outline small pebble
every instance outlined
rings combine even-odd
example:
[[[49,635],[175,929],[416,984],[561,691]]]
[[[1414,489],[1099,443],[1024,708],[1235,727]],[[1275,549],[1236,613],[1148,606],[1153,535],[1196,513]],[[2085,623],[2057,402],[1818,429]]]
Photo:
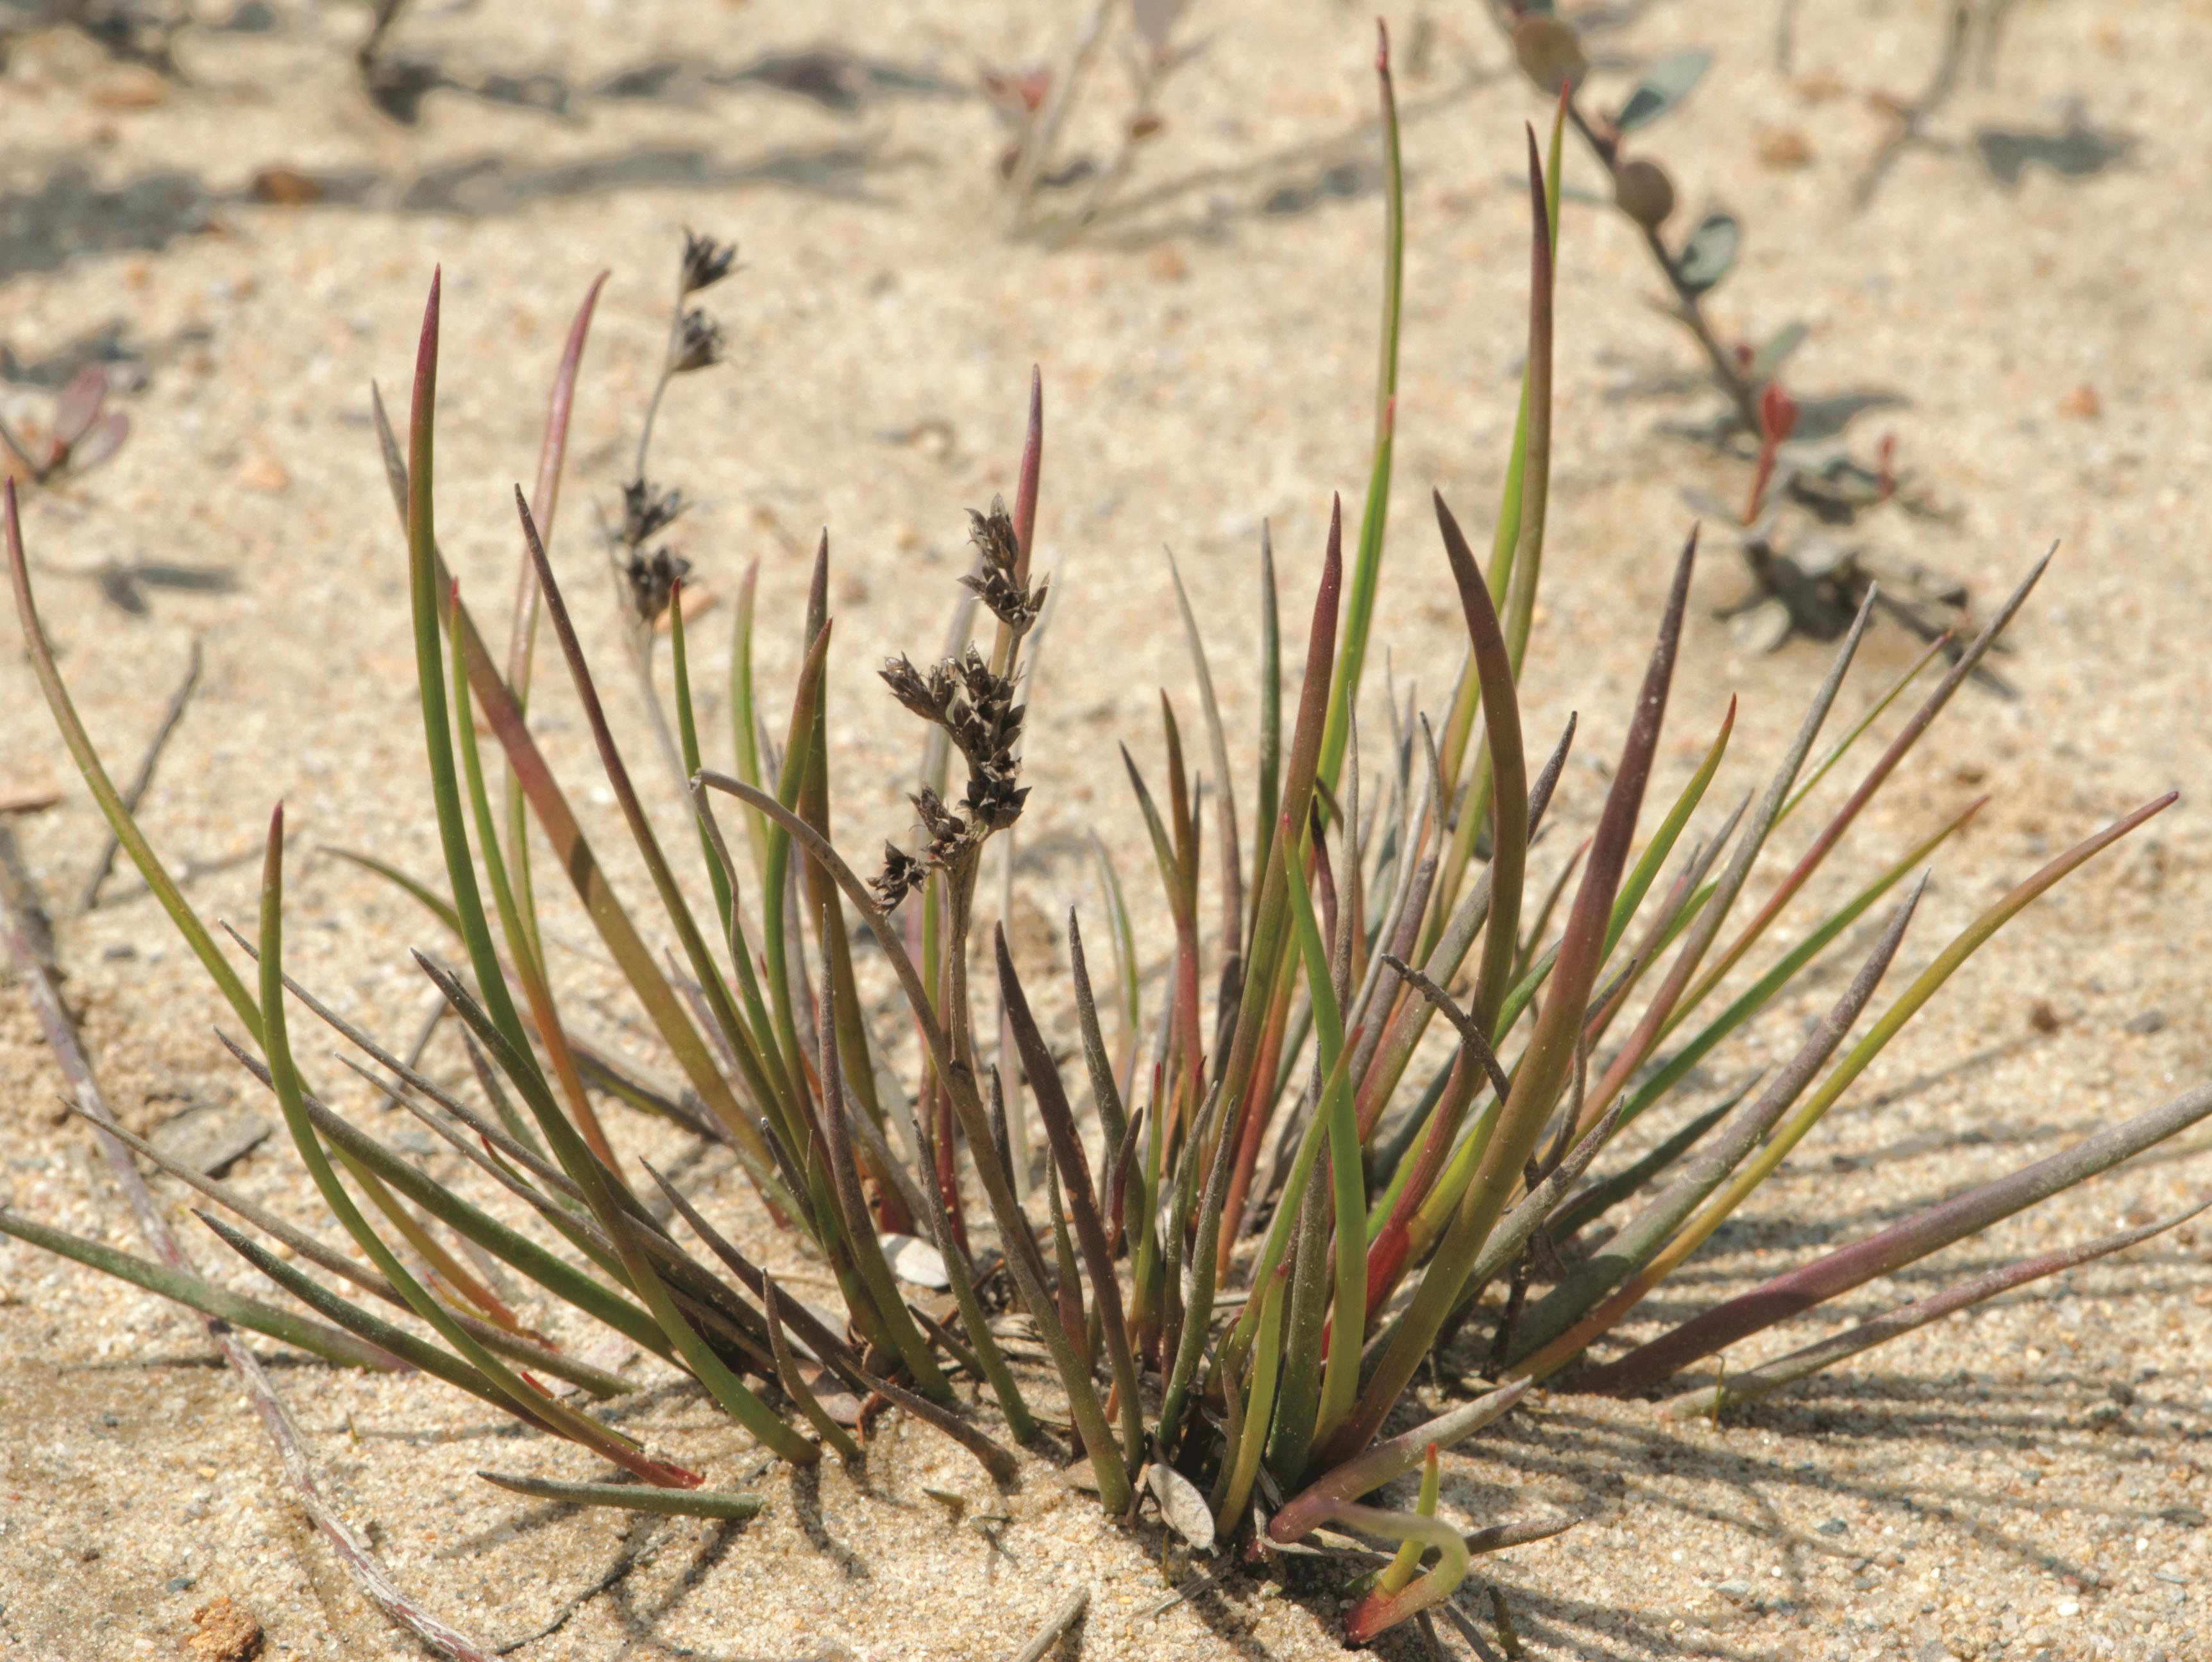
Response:
[[[282,494],[289,489],[291,481],[290,474],[282,463],[267,455],[255,455],[239,470],[238,481],[245,488],[264,494]]]
[[[198,1662],[247,1662],[261,1654],[264,1637],[259,1623],[246,1610],[226,1595],[219,1595],[193,1611],[194,1633],[185,1641],[185,1650]]]
[[[323,192],[321,183],[312,175],[290,167],[275,167],[261,170],[253,176],[249,186],[249,193],[256,201],[279,206],[296,206],[313,203],[319,199]]]
[[[1812,147],[1803,134],[1794,129],[1773,129],[1762,132],[1759,143],[1759,157],[1763,165],[1777,170],[1796,170],[1808,166],[1814,159]]]
[[[150,108],[162,102],[167,88],[161,76],[152,69],[140,65],[124,65],[100,79],[90,89],[90,100],[96,107],[112,110],[140,110]]]

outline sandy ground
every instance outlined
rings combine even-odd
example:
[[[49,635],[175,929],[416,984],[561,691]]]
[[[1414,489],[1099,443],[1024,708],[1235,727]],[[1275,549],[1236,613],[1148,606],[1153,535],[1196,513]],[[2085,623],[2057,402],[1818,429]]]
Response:
[[[696,502],[683,542],[714,592],[761,561],[763,682],[780,702],[792,670],[805,554],[826,523],[835,556],[839,821],[856,846],[902,828],[915,736],[867,667],[885,652],[934,650],[963,554],[964,508],[1010,489],[1029,367],[1043,365],[1050,418],[1040,555],[1065,604],[1035,693],[1025,954],[1042,967],[1062,951],[1048,919],[1096,903],[1075,839],[1088,823],[1141,836],[1111,746],[1158,763],[1157,687],[1193,707],[1157,547],[1171,543],[1206,622],[1233,726],[1250,710],[1257,529],[1270,516],[1293,610],[1310,595],[1332,490],[1357,500],[1370,416],[1380,201],[1373,188],[1370,21],[1343,5],[1200,0],[1200,54],[1113,215],[1079,246],[1051,253],[1004,236],[989,107],[966,88],[979,62],[1013,64],[1062,49],[1079,9],[766,5],[425,6],[403,31],[455,80],[562,76],[566,110],[436,91],[401,128],[355,88],[355,10],[278,4],[274,32],[188,35],[189,85],[160,86],[71,36],[22,43],[0,82],[0,337],[26,366],[112,322],[145,356],[123,452],[80,484],[33,495],[25,512],[49,622],[93,732],[126,769],[198,637],[208,674],[144,810],[207,914],[243,918],[259,825],[276,797],[295,825],[290,954],[298,972],[384,1034],[404,1038],[422,1008],[404,949],[429,926],[391,892],[308,855],[347,842],[434,870],[405,622],[402,561],[366,418],[367,387],[404,385],[421,295],[442,261],[441,535],[465,588],[496,615],[515,554],[507,491],[534,458],[544,388],[576,297],[611,268],[580,405],[557,557],[612,664],[592,513],[611,502],[659,348],[673,246],[687,222],[739,240],[746,272],[714,294],[731,367],[671,395],[654,469]],[[2005,671],[2023,695],[1966,696],[1846,850],[1869,870],[1982,789],[1996,800],[1944,854],[1912,966],[2003,887],[2115,813],[2172,785],[2185,800],[2014,926],[1648,1313],[1671,1319],[1810,1249],[2057,1146],[2203,1077],[2208,762],[2202,507],[2212,131],[2193,55],[2212,7],[2014,7],[1986,77],[1972,64],[1868,209],[1851,188],[1887,122],[1869,93],[1923,84],[1940,8],[1884,0],[1805,9],[1793,77],[1771,62],[1768,1],[1653,7],[1610,40],[1621,52],[1710,44],[1713,79],[1652,137],[1691,209],[1725,203],[1750,227],[1740,268],[1712,302],[1731,335],[1813,331],[1792,373],[1800,389],[1889,388],[1900,457],[1948,516],[1869,524],[1875,547],[1970,582],[1978,596],[2063,547]],[[1476,1522],[1565,1507],[1586,1520],[1568,1536],[1481,1562],[1534,1655],[1611,1658],[2212,1658],[2212,1266],[2202,1235],[2170,1238],[1922,1333],[1721,1429],[1684,1429],[1646,1405],[1552,1397],[1451,1457],[1443,1504]],[[916,1428],[892,1428],[865,1482],[767,1465],[699,1402],[656,1399],[633,1422],[723,1483],[757,1484],[769,1504],[747,1526],[635,1526],[490,1490],[479,1466],[589,1475],[441,1388],[281,1367],[279,1383],[346,1509],[434,1610],[495,1644],[543,1629],[629,1557],[636,1566],[524,1657],[979,1658],[1009,1653],[1073,1585],[1095,1587],[1085,1658],[1295,1658],[1334,1654],[1333,1588],[1249,1578],[1154,1612],[1176,1576],[1154,1528],[1105,1526],[1043,1463],[996,1493],[962,1453]],[[80,1660],[175,1653],[204,1600],[251,1608],[278,1656],[410,1653],[357,1595],[289,1501],[267,1443],[195,1328],[150,1298],[14,1246],[0,1248],[0,1656]],[[1523,206],[1505,180],[1537,103],[1470,7],[1431,6],[1425,64],[1405,74],[1409,253],[1395,537],[1376,631],[1435,708],[1460,647],[1424,494],[1439,484],[1478,523],[1493,498],[1518,374]],[[1653,431],[1666,407],[1621,389],[1692,363],[1628,227],[1571,204],[1561,295],[1560,436],[1546,616],[1528,677],[1531,729],[1585,711],[1585,758],[1610,755],[1692,485],[1735,496],[1744,472]],[[218,1005],[132,876],[60,927],[69,991],[112,1100],[145,1127],[197,1102],[256,1106],[207,1028]],[[1,1192],[23,1210],[124,1244],[132,1230],[82,1131],[57,1122],[58,1077],[15,990],[0,997]],[[1806,645],[1748,657],[1709,612],[1741,591],[1725,550],[1701,570],[1665,761],[1678,779],[1733,692],[1742,695],[1736,754],[1716,802],[1760,778],[1823,660]],[[1856,1316],[2033,1246],[2074,1240],[2212,1184],[2203,1134],[1841,1304]],[[99,827],[15,652],[0,653],[0,786],[62,788],[59,807],[15,822],[30,870],[65,911]],[[2009,189],[1975,159],[1982,126],[2059,128],[2082,118],[2133,136],[2128,155],[2084,180],[2032,169]],[[912,73],[842,110],[718,73],[775,49],[834,43]],[[225,567],[228,595],[158,592],[133,618],[82,573],[113,561]],[[304,1221],[308,1188],[289,1150],[264,1145],[233,1175]],[[589,779],[585,735],[565,686],[543,703],[543,729],[574,781]],[[250,182],[273,167],[335,180],[318,204],[254,202]],[[742,1186],[710,1162],[702,1195],[746,1229]],[[575,791],[602,852],[622,848],[611,797]],[[1906,660],[1893,628],[1870,642],[1861,688]],[[1578,764],[1560,810],[1587,821],[1603,780]],[[612,688],[632,752],[651,766],[640,705]],[[1770,1024],[1752,1056],[1786,1044],[1820,991]],[[1762,1337],[1737,1361],[1779,1354],[1830,1318]],[[617,1117],[638,1149],[682,1152],[672,1133]],[[0,385],[0,411],[34,417],[49,395]],[[726,604],[698,626],[702,656],[719,662]],[[645,901],[641,875],[616,858],[617,882]]]

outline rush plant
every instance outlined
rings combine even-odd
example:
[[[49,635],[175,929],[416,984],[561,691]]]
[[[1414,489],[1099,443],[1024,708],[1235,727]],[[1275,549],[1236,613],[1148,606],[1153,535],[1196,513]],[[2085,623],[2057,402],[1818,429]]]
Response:
[[[430,285],[404,449],[393,437],[440,878],[398,876],[460,942],[459,967],[417,957],[465,1034],[471,1077],[442,1081],[347,1021],[285,970],[282,809],[270,819],[258,940],[215,938],[124,807],[71,704],[39,618],[9,486],[6,542],[22,634],[52,713],[114,831],[228,1004],[237,1058],[272,1094],[344,1245],[136,1145],[234,1217],[208,1223],[312,1316],[1,1213],[0,1228],[341,1365],[416,1368],[620,1468],[624,1485],[495,1477],[521,1493],[732,1518],[757,1505],[644,1448],[586,1404],[637,1386],[539,1338],[471,1263],[487,1258],[688,1378],[766,1449],[794,1465],[866,1457],[834,1398],[879,1398],[956,1439],[1002,1483],[1017,1471],[1010,1443],[1079,1454],[1103,1508],[1128,1519],[1148,1494],[1193,1544],[1322,1553],[1359,1575],[1346,1630],[1362,1641],[1450,1598],[1474,1555],[1544,1532],[1512,1520],[1467,1532],[1437,1518],[1437,1456],[1538,1387],[1620,1393],[1694,1384],[1689,1408],[1748,1401],[1962,1304],[2146,1237],[2144,1229],[1991,1274],[1720,1386],[1684,1376],[1716,1353],[2090,1178],[2212,1113],[2205,1087],[2133,1118],[2103,1112],[2086,1140],[1624,1347],[1613,1335],[1784,1163],[1955,972],[2027,905],[2172,803],[2163,796],[2094,831],[1984,912],[1881,1000],[1936,855],[1980,802],[1875,851],[1844,903],[1774,935],[2042,579],[2046,556],[1929,688],[1932,648],[1825,739],[1871,612],[1863,604],[1785,748],[1729,812],[1702,812],[1730,748],[1733,702],[1674,798],[1648,803],[1683,638],[1697,536],[1684,543],[1595,822],[1547,840],[1576,728],[1532,747],[1520,708],[1547,542],[1563,101],[1545,153],[1528,133],[1530,296],[1522,399],[1484,558],[1445,502],[1397,563],[1456,597],[1468,639],[1449,703],[1429,713],[1388,700],[1386,742],[1358,719],[1389,527],[1404,206],[1386,51],[1379,63],[1389,183],[1374,453],[1359,519],[1334,510],[1285,710],[1273,555],[1261,546],[1256,743],[1231,746],[1201,630],[1179,585],[1203,741],[1164,695],[1160,763],[1127,766],[1146,846],[1099,847],[1112,976],[1097,976],[1074,908],[1066,937],[1080,1061],[1054,1053],[1002,931],[976,927],[986,849],[1024,816],[1031,730],[1021,690],[1048,592],[1036,542],[1045,423],[1036,384],[1012,500],[972,515],[975,555],[952,652],[880,676],[921,728],[920,844],[894,842],[865,876],[831,826],[836,779],[826,541],[797,634],[804,660],[773,737],[743,604],[730,658],[733,752],[714,766],[699,747],[678,573],[665,585],[678,740],[697,838],[665,846],[612,728],[547,548],[591,296],[560,361],[536,494],[514,494],[523,561],[514,639],[497,655],[441,558],[435,524],[440,287]],[[843,1317],[822,1320],[708,1221],[679,1183],[625,1154],[609,1101],[663,1113],[728,1148],[786,1241],[835,1276]],[[571,1034],[540,940],[529,822],[541,878],[565,877],[688,1090],[672,1102]],[[650,922],[619,899],[524,718],[524,680],[541,609],[655,895]],[[476,1179],[443,1182],[319,1098],[298,1062],[300,1023],[332,1028],[368,1077],[466,1157]],[[1705,1101],[1726,1046],[1830,969],[1843,990],[1784,1066]],[[1168,973],[1147,984],[1121,895],[1149,855],[1174,925]],[[1430,1360],[1490,1385],[1433,1419],[1385,1435]],[[872,1021],[853,937],[869,932],[904,1004],[896,1031]],[[940,1324],[908,1280],[914,1235],[933,1244],[953,1305]],[[1009,1299],[1047,1362],[1021,1361],[991,1317]],[[528,819],[496,811],[480,722]],[[1650,1115],[1667,1135],[1630,1159],[1621,1133]],[[1410,1510],[1370,1497],[1419,1471]],[[1857,775],[1814,827],[1814,792]]]

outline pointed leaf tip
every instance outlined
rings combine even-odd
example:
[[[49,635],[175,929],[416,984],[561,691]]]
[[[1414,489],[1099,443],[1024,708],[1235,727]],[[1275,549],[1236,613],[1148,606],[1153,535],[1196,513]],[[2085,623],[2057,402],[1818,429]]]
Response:
[[[1376,66],[1378,73],[1387,76],[1390,72],[1389,30],[1386,20],[1378,15],[1376,19],[1377,46]]]
[[[1041,482],[1043,416],[1041,365],[1033,364],[1024,443],[1018,466],[1013,514],[1017,550],[1016,572],[1018,578],[1026,583],[1033,545]]]
[[[1686,604],[1687,591],[1696,561],[1702,528],[1701,522],[1693,521],[1682,549],[1670,590],[1668,613],[1668,627],[1678,634],[1683,621],[1680,614]]]

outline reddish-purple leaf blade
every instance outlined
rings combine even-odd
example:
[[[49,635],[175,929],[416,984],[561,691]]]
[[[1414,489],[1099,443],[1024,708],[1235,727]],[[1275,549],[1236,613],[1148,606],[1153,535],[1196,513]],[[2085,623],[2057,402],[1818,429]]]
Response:
[[[1569,1388],[1583,1392],[1625,1395],[1657,1383],[1706,1356],[1937,1251],[2106,1170],[2212,1115],[2212,1086],[2200,1086],[2158,1107],[2094,1134],[2079,1143],[2002,1178],[1977,1186],[1899,1224],[1792,1271],[1692,1319],[1609,1365],[1575,1379]]]

